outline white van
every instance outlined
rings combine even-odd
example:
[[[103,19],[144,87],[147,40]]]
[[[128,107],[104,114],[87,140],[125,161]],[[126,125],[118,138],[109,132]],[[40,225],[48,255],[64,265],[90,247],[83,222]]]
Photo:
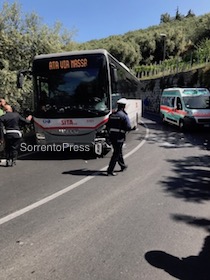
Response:
[[[161,97],[160,106],[160,110],[161,116],[163,121],[166,122],[177,125],[182,129],[190,127],[201,126],[205,126],[210,127],[210,93],[208,89],[204,88],[168,88],[163,90]]]

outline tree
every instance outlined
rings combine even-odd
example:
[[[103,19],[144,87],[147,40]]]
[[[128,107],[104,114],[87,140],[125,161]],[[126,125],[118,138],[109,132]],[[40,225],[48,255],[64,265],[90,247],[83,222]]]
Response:
[[[139,61],[140,59],[140,54],[138,48],[138,46],[132,41],[127,41],[117,38],[113,38],[107,46],[107,50],[115,57],[120,61],[124,63],[127,67],[132,68],[135,64],[136,66],[136,61]]]
[[[197,59],[201,62],[203,62],[210,61],[210,39],[204,39],[203,41],[196,46],[196,49],[195,53],[196,59]]]
[[[181,21],[183,18],[184,17],[180,14],[178,6],[177,8],[175,18],[175,20],[177,20]]]
[[[191,9],[190,9],[187,14],[186,17],[186,18],[190,18],[195,17],[195,15],[192,11]]]
[[[79,48],[82,49],[95,49],[100,48],[105,49],[109,52],[120,61],[124,63],[127,67],[132,68],[138,63],[141,59],[142,58],[140,53],[138,44],[131,38],[129,38],[121,36],[111,36],[107,38],[99,40],[94,40],[81,44]]]
[[[171,21],[171,18],[169,14],[167,13],[163,14],[162,14],[160,19],[160,23],[167,23]]]
[[[44,53],[59,52],[65,50],[65,45],[70,43],[76,30],[70,31],[65,30],[59,22],[56,22],[52,28],[42,24],[40,17],[34,13],[23,15],[22,17],[20,5],[16,3],[10,4],[5,1],[0,12],[0,89],[6,99],[9,103],[18,107],[21,107],[27,104],[32,90],[32,84],[30,79],[27,79],[23,90],[18,90],[16,86],[16,80],[17,72],[21,69],[30,69],[32,64],[33,57],[38,54]]]

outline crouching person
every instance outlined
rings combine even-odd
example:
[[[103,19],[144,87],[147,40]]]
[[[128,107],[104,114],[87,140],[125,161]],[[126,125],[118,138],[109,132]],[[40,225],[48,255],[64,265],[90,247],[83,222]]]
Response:
[[[12,107],[9,105],[5,105],[4,109],[6,112],[6,114],[0,117],[0,126],[1,140],[2,142],[4,138],[5,144],[6,164],[7,167],[16,165],[16,161],[20,144],[22,137],[21,131],[19,126],[21,122],[28,124],[31,122],[32,117],[31,115],[26,118],[26,119],[22,117],[19,113],[13,111]]]

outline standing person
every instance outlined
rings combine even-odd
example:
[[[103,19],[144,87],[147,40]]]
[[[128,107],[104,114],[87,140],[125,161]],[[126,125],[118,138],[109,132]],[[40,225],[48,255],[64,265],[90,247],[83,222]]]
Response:
[[[26,119],[22,117],[19,113],[15,112],[13,112],[12,107],[9,105],[5,105],[4,108],[6,112],[6,114],[0,117],[0,123],[1,131],[0,129],[1,137],[1,142],[4,137],[5,141],[5,145],[6,161],[6,166],[12,166],[16,164],[16,160],[18,155],[18,151],[20,143],[22,136],[19,125],[20,121],[21,122],[29,124],[32,118],[32,116],[31,115],[26,118]]]
[[[123,171],[128,167],[125,164],[122,150],[123,146],[126,136],[126,132],[131,130],[131,126],[130,121],[126,112],[125,109],[127,101],[125,98],[120,98],[117,102],[118,107],[116,112],[111,114],[108,121],[107,126],[108,132],[109,130],[110,141],[113,147],[113,152],[107,171],[107,175],[115,176],[118,174],[113,172],[117,161],[121,168],[121,171]]]

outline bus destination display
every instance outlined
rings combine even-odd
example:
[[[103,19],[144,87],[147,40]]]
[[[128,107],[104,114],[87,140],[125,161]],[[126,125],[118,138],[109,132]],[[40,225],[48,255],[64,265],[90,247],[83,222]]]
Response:
[[[80,59],[75,59],[63,60],[59,60],[49,61],[49,70],[57,70],[61,69],[78,68],[84,68],[88,66],[88,62],[87,58],[82,58]]]

